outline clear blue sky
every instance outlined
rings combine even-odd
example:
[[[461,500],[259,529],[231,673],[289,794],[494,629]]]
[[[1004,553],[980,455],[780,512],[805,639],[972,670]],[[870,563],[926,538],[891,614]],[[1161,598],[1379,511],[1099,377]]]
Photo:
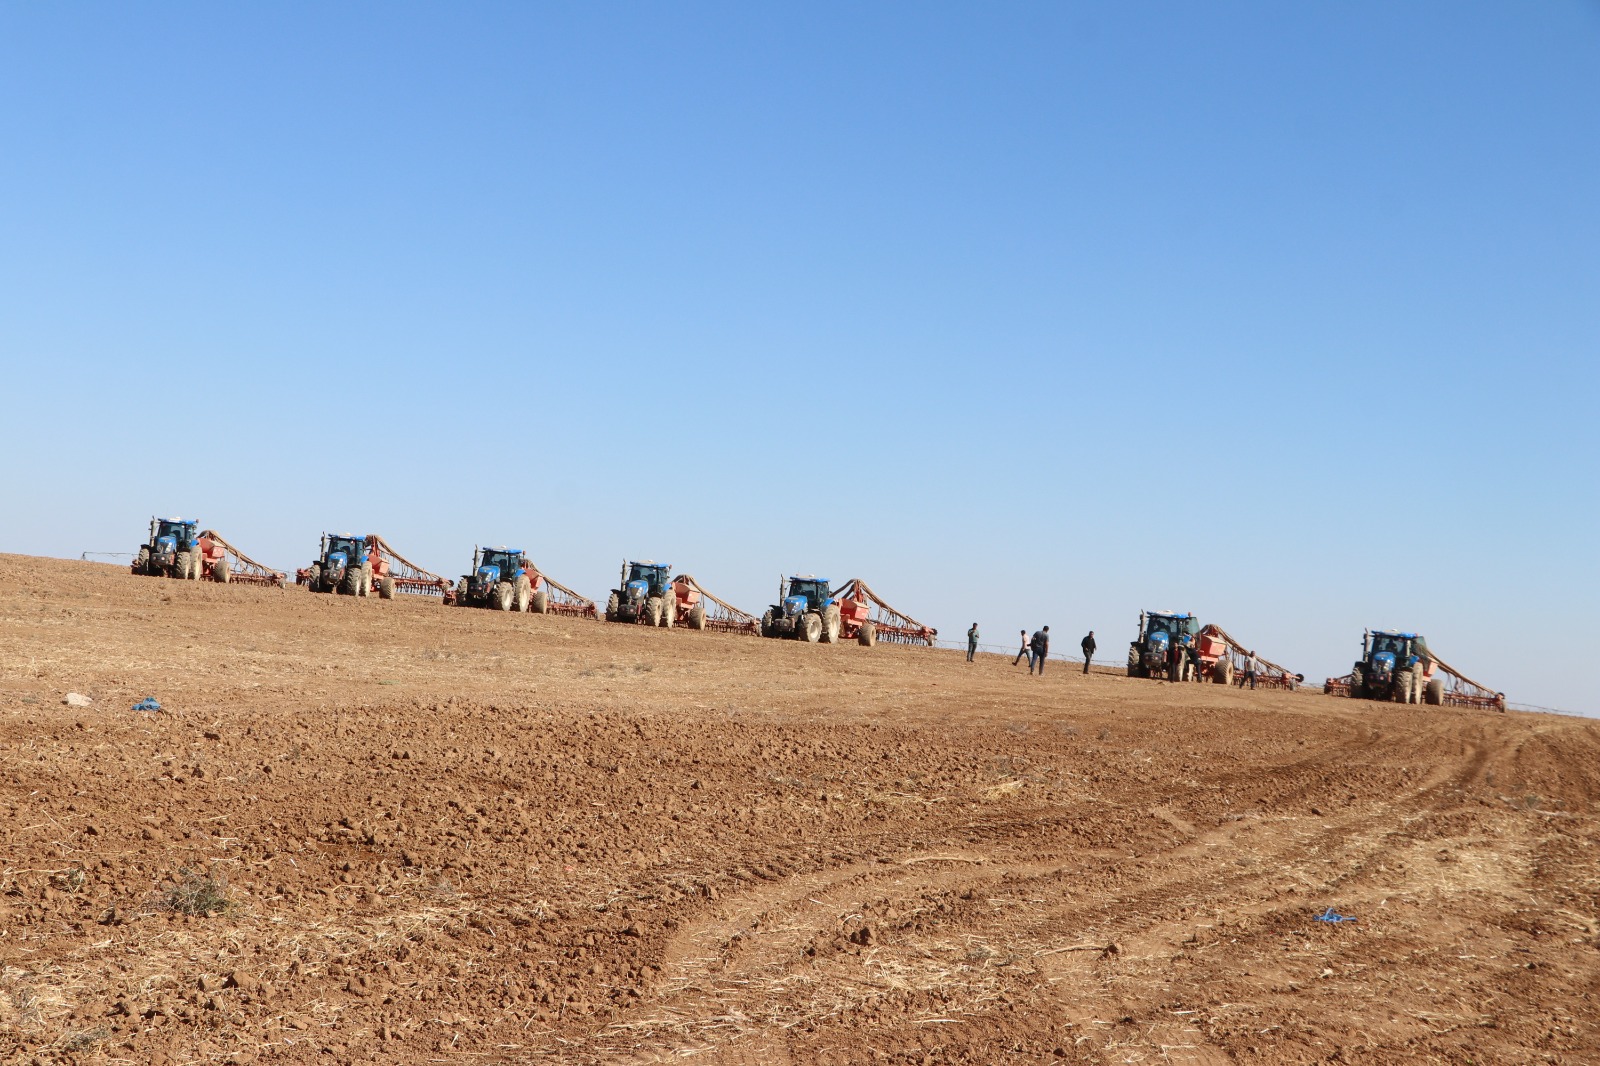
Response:
[[[1595,636],[1600,299],[1600,4],[1549,3],[659,4],[0,4],[0,551],[66,556],[135,547],[151,513],[194,515],[281,568],[307,564],[321,529],[376,530],[432,568],[458,575],[478,541],[524,545],[556,577],[600,597],[624,554],[669,560],[729,598],[760,611],[783,570],[862,578],[951,637],[977,618],[992,641],[1047,622],[1068,648],[1090,627],[1115,662],[1144,607],[1191,609],[1314,679],[1349,669],[1364,625],[1420,629],[1449,661],[1525,703],[1600,712]]]

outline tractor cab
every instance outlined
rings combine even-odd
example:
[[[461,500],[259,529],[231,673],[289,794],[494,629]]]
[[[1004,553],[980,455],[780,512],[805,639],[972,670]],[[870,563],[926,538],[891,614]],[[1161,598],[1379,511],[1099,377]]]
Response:
[[[811,611],[819,612],[832,601],[828,581],[811,575],[790,577],[782,604],[784,616],[791,617]]]
[[[197,521],[177,518],[162,518],[153,520],[151,544],[152,554],[169,562],[177,552],[190,550],[195,544],[197,537]]]
[[[342,570],[349,566],[359,566],[365,561],[366,555],[365,538],[346,535],[327,535],[324,551],[324,571]]]
[[[630,600],[641,600],[653,597],[667,597],[671,564],[658,564],[650,560],[629,562],[624,587]]]
[[[523,551],[508,549],[503,546],[496,548],[482,548],[473,576],[474,587],[488,588],[503,580],[513,580],[525,567],[525,557]]]

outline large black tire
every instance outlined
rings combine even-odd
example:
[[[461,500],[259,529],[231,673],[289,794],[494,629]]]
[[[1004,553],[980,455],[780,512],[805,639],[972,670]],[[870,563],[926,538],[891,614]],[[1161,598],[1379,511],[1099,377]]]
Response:
[[[547,590],[541,588],[533,592],[530,602],[530,607],[533,613],[542,615],[548,613],[549,607],[549,594]]]
[[[866,647],[873,647],[877,642],[876,629],[874,623],[867,622],[862,624],[857,634],[857,640],[859,645]]]
[[[469,581],[467,577],[463,576],[458,582],[455,589],[455,604],[461,606],[469,606],[467,598],[469,589]]]
[[[532,595],[531,582],[526,574],[519,574],[514,586],[513,609],[519,613],[527,613],[530,607]]]
[[[514,589],[511,583],[507,581],[500,581],[495,584],[491,592],[491,605],[496,611],[506,612],[511,610],[514,598]]]
[[[1392,691],[1391,695],[1394,702],[1408,704],[1415,702],[1413,697],[1414,685],[1414,672],[1410,667],[1397,669],[1394,673]]]
[[[359,596],[362,582],[361,571],[354,567],[347,567],[341,583],[339,591],[343,594],[351,596]]]
[[[1442,706],[1444,697],[1444,681],[1442,677],[1435,677],[1427,682],[1425,693],[1425,701],[1428,705]]]
[[[660,597],[649,597],[646,602],[645,617],[647,624],[652,627],[659,627],[661,624],[663,605]]]
[[[821,619],[822,626],[821,643],[832,644],[838,641],[842,624],[840,607],[836,604],[827,606]]]
[[[216,561],[212,567],[212,579],[219,583],[228,584],[231,580],[231,575],[229,566],[225,556]]]
[[[775,635],[773,631],[773,623],[774,619],[773,612],[770,608],[763,614],[760,624],[760,634],[764,637],[772,637]]]
[[[1363,669],[1358,665],[1352,668],[1349,695],[1353,698],[1365,698],[1365,677]]]
[[[662,600],[662,614],[660,624],[662,628],[671,629],[675,627],[677,619],[677,602],[675,590],[669,588]]]
[[[384,600],[391,600],[394,598],[395,590],[394,578],[390,575],[386,575],[380,579],[378,588],[379,592],[379,597]]]
[[[608,598],[605,614],[605,620],[612,623],[619,621],[620,601],[618,592],[612,591]]]
[[[688,624],[691,629],[697,631],[704,631],[706,627],[706,611],[703,604],[698,604],[692,608],[688,616]]]
[[[801,639],[807,643],[818,643],[824,630],[822,617],[817,612],[807,611],[797,621],[797,626]]]
[[[1225,654],[1213,665],[1212,676],[1214,683],[1226,686],[1231,685],[1234,679],[1234,670],[1232,661]]]
[[[308,569],[308,574],[307,587],[311,592],[318,593],[323,592],[322,581],[322,570],[319,563],[314,563]]]
[[[148,546],[141,546],[136,556],[134,567],[134,573],[147,576],[150,572],[150,554]]]

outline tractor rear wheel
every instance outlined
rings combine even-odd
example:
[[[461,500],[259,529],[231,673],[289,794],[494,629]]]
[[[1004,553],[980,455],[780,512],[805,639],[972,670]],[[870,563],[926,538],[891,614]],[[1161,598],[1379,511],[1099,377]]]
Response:
[[[134,565],[134,571],[136,574],[145,575],[149,573],[150,565],[150,554],[148,546],[141,546],[136,557]]]
[[[462,606],[469,606],[467,598],[469,588],[469,582],[466,577],[462,577],[458,582],[455,589],[455,604]]]
[[[659,627],[661,623],[662,603],[659,597],[648,597],[644,614],[647,624],[652,627]]]
[[[391,600],[394,598],[395,590],[394,578],[390,575],[386,575],[380,579],[378,588],[380,598],[384,600]]]
[[[1442,677],[1435,677],[1427,682],[1425,693],[1425,700],[1428,705],[1439,706],[1443,705],[1444,689],[1444,682]]]
[[[308,570],[307,588],[311,591],[319,593],[323,591],[322,584],[322,570],[320,564],[314,563]]]
[[[873,647],[877,642],[876,629],[874,624],[870,622],[862,623],[862,625],[858,631],[857,638],[858,644],[865,647]]]
[[[772,637],[775,635],[773,631],[773,611],[769,608],[762,616],[760,624],[760,635],[764,637]]]
[[[697,604],[690,612],[688,618],[688,625],[692,630],[703,631],[706,627],[706,614],[704,604]]]
[[[520,613],[526,613],[529,609],[531,598],[531,583],[526,575],[522,573],[516,580],[514,591],[514,610]]]
[[[829,644],[837,643],[841,628],[841,611],[837,604],[827,607],[822,617],[822,627],[821,642]]]
[[[491,600],[494,609],[503,612],[509,611],[512,607],[514,596],[514,591],[510,582],[502,581],[496,583],[492,591]]]
[[[1395,671],[1393,678],[1392,697],[1393,701],[1404,704],[1408,704],[1414,702],[1412,697],[1414,681],[1412,668],[1403,668]]]
[[[540,614],[544,614],[548,613],[549,601],[549,596],[547,591],[541,588],[533,593],[531,599],[531,608],[533,613]]]
[[[1353,698],[1365,698],[1364,679],[1364,671],[1358,666],[1352,669],[1349,694]]]
[[[609,596],[607,603],[605,614],[605,621],[614,623],[619,620],[620,601],[619,594],[613,590]]]
[[[339,591],[343,594],[351,596],[359,596],[361,585],[361,574],[359,570],[353,567],[347,567],[341,583]]]
[[[821,616],[814,612],[807,611],[797,621],[801,634],[801,638],[807,643],[816,643],[820,640],[823,633],[823,622]]]
[[[226,556],[217,560],[212,567],[212,577],[216,582],[226,584],[230,583],[231,579],[231,575]]]
[[[667,594],[662,599],[662,615],[660,624],[662,628],[671,629],[676,625],[677,605],[675,592],[669,589]]]

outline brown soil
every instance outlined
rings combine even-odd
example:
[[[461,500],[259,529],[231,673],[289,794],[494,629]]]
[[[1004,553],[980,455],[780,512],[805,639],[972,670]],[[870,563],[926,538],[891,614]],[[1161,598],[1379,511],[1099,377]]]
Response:
[[[1081,675],[1057,664],[1040,680],[1004,658],[895,647],[822,646],[453,608],[409,596],[390,602],[143,578],[95,564],[0,556],[0,1061],[794,1063],[1600,1061],[1600,722],[1444,709]],[[1330,906],[1359,920],[1336,925],[1312,920]],[[154,715],[128,709],[149,694],[166,707]],[[69,690],[93,697],[88,709],[62,705]]]

